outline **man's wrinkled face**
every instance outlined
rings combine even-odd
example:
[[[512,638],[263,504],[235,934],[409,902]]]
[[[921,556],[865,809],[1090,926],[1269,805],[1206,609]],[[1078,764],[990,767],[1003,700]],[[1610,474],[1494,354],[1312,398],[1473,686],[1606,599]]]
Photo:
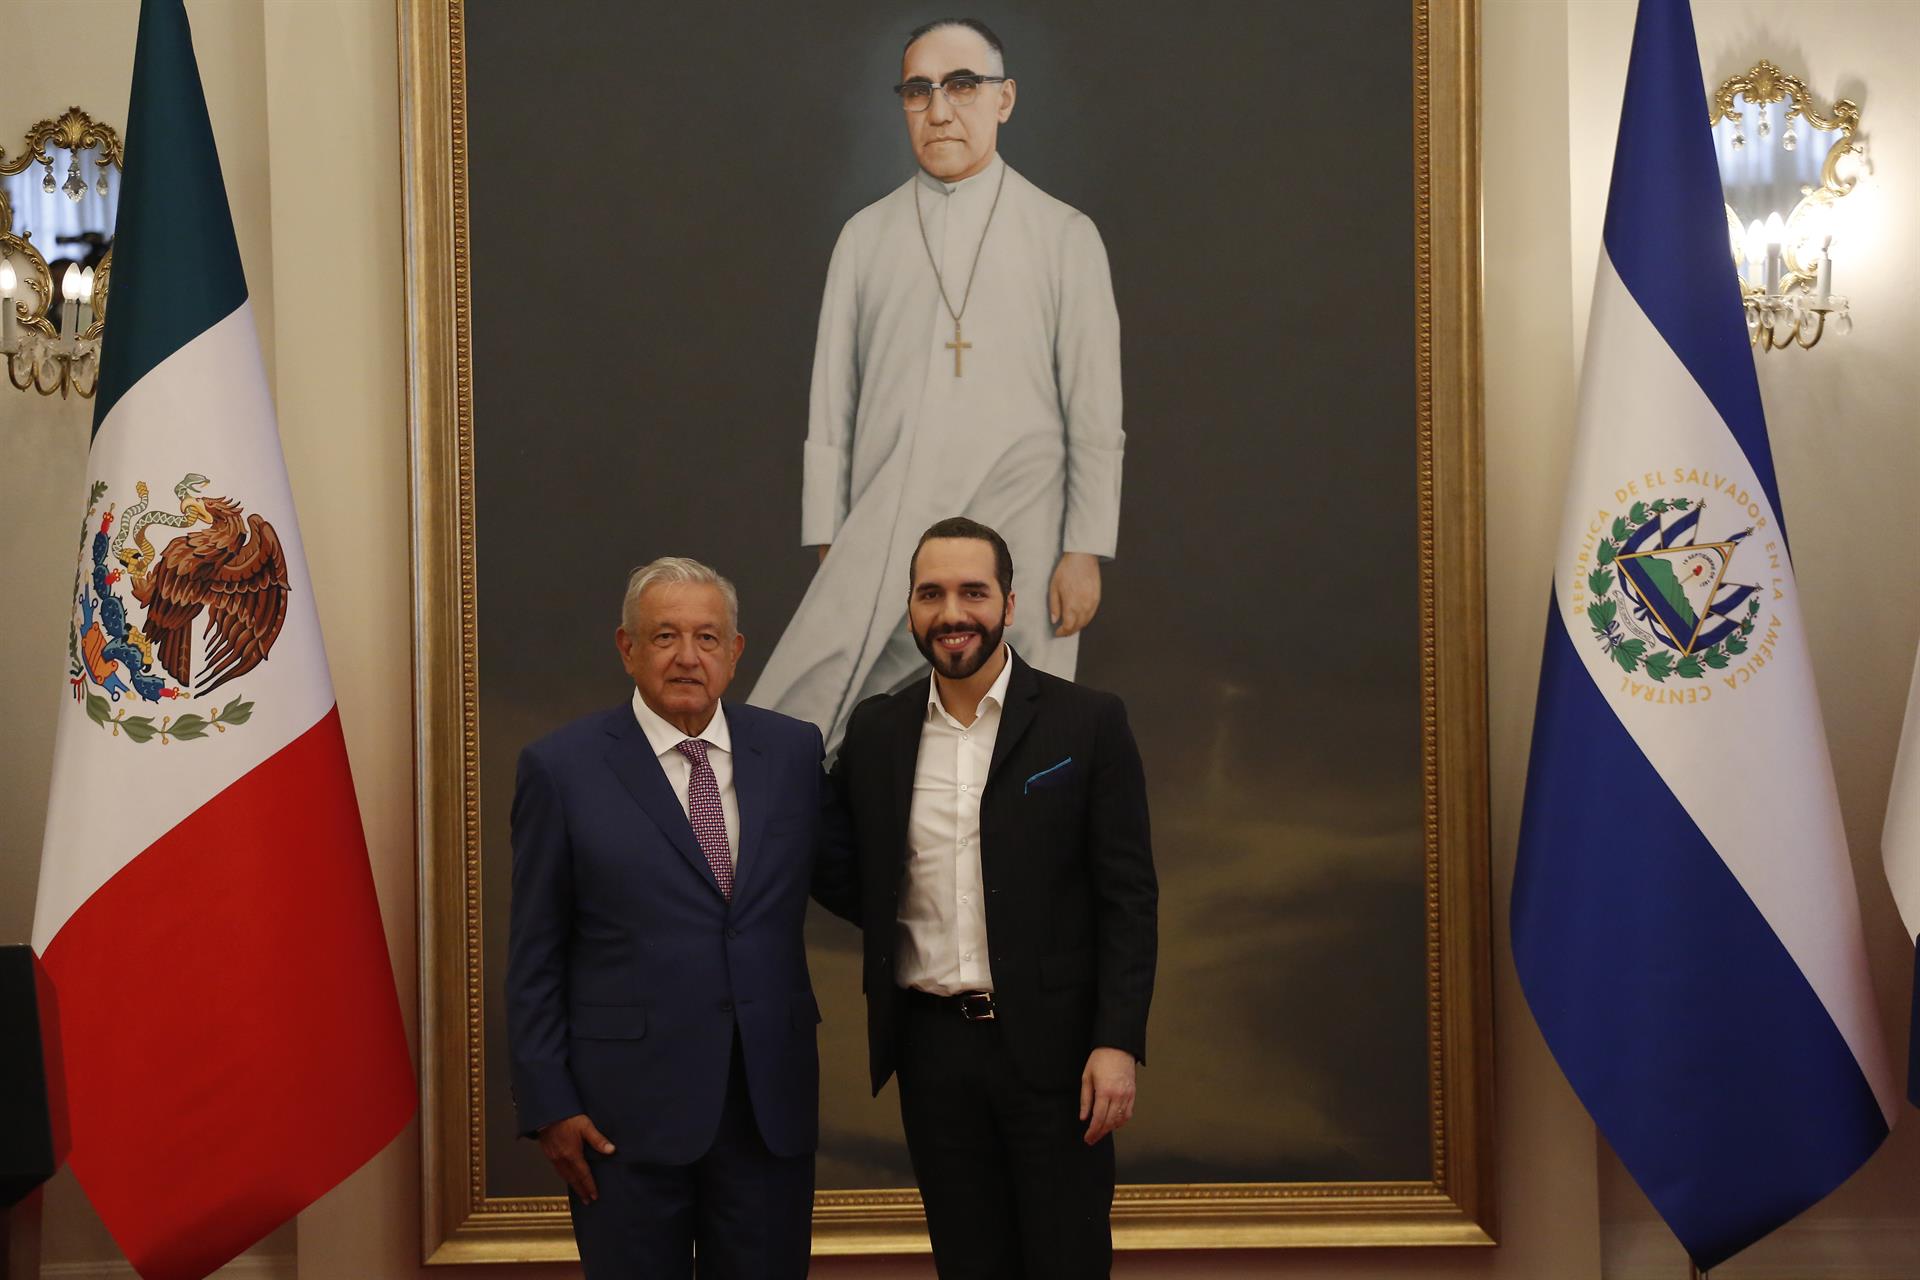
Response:
[[[979,86],[970,102],[956,107],[942,90],[934,89],[925,111],[903,111],[915,157],[925,171],[939,180],[951,182],[970,177],[986,168],[996,149],[998,128],[1012,113],[1016,86],[1010,81]],[[908,48],[903,58],[902,83],[923,82],[939,86],[955,75],[994,75],[994,57],[984,38],[964,27],[952,26],[930,32]]]
[[[909,626],[918,648],[941,675],[960,681],[977,673],[995,654],[1013,617],[1014,595],[1003,594],[997,579],[994,547],[984,540],[969,538],[933,538],[922,544],[915,558],[908,613]]]
[[[644,590],[630,613],[631,631],[625,625],[615,633],[623,664],[647,704],[654,712],[691,735],[703,728],[731,681],[745,642],[731,625],[726,600],[718,586],[702,583],[659,583]]]

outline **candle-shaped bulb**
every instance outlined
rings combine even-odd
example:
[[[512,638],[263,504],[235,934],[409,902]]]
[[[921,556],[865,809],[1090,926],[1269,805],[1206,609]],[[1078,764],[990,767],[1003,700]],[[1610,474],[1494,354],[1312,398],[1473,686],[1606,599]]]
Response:
[[[1777,213],[1770,213],[1762,232],[1765,242],[1765,265],[1762,283],[1765,293],[1771,297],[1779,294],[1781,290],[1782,264],[1782,242],[1784,238],[1784,223]]]
[[[82,269],[80,281],[80,295],[82,300],[90,304],[95,288],[96,278],[95,269],[90,266]]]
[[[18,278],[9,258],[0,256],[0,298],[12,299],[18,283]]]
[[[1750,282],[1758,286],[1763,276],[1766,253],[1764,230],[1760,221],[1754,220],[1747,228],[1744,245],[1744,254],[1747,264],[1747,272]]]
[[[81,290],[82,275],[78,264],[69,264],[62,278],[62,300],[74,300],[79,297]]]

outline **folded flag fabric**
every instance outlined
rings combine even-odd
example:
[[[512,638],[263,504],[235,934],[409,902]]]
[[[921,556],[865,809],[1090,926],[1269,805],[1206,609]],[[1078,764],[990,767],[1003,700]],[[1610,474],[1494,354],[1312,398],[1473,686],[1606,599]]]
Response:
[[[1885,871],[1908,937],[1915,940],[1915,959],[1909,1034],[1907,1097],[1915,1105],[1920,1107],[1920,661],[1916,661],[1916,673],[1910,689],[1904,729],[1896,761],[1883,834],[1882,851]]]

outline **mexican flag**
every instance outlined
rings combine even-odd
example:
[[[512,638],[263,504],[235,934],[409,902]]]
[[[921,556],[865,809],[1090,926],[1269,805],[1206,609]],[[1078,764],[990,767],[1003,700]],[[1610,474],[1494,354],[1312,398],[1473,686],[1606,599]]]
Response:
[[[416,1092],[338,713],[212,131],[181,0],[143,2],[84,512],[78,521],[64,714],[60,717],[33,933],[60,1006],[74,1172],[109,1230],[146,1280],[203,1277],[307,1206],[390,1142],[414,1111]]]

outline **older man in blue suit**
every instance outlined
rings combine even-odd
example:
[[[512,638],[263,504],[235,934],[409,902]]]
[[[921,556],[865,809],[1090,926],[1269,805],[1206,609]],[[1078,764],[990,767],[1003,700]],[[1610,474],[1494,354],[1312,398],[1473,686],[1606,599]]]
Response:
[[[688,1277],[697,1250],[701,1280],[800,1278],[808,1268],[817,1106],[816,1007],[801,933],[823,815],[822,739],[814,726],[773,712],[720,702],[743,648],[733,586],[698,561],[665,557],[631,575],[615,643],[636,687],[631,701],[571,723],[522,751],[512,808],[513,871],[507,997],[513,1080],[521,1130],[537,1140],[571,1190],[570,1207],[587,1277]]]

